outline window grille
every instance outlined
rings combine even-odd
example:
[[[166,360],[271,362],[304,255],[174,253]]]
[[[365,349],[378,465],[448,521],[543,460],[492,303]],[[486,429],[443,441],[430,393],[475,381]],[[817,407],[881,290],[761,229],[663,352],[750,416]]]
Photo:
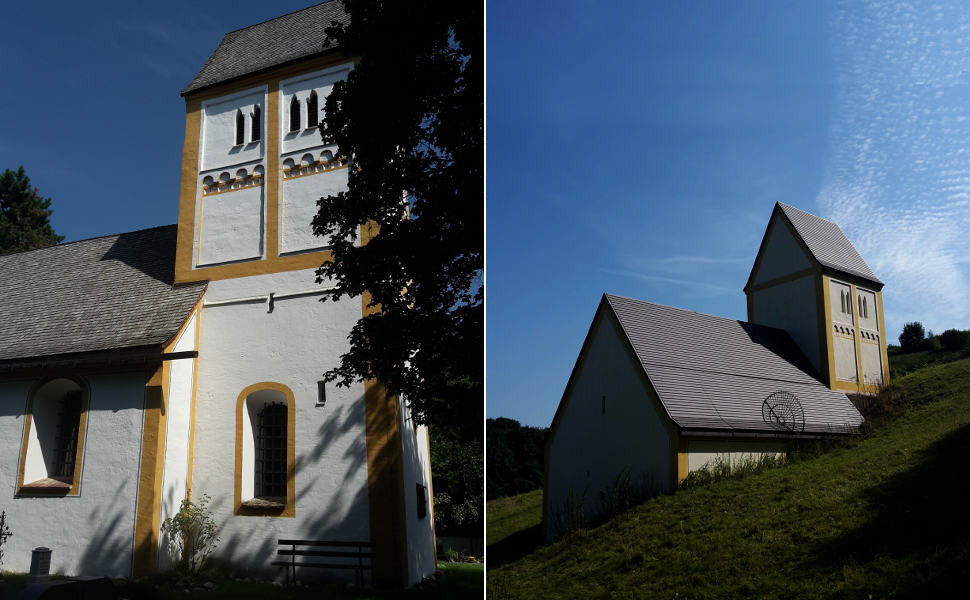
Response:
[[[73,478],[74,472],[80,420],[81,406],[81,394],[79,390],[66,394],[60,401],[54,447],[53,460],[51,476]]]
[[[285,497],[287,422],[287,406],[280,403],[273,403],[264,407],[259,413],[255,446],[255,494],[256,498]]]
[[[259,105],[255,105],[251,117],[251,141],[254,142],[261,140],[261,110]]]
[[[314,127],[318,125],[318,118],[319,112],[317,95],[315,91],[312,91],[307,101],[308,109],[308,127]]]
[[[245,120],[242,111],[237,109],[235,121],[235,144],[240,145],[244,143],[244,134]]]
[[[295,95],[292,98],[290,106],[290,126],[289,128],[291,132],[300,130],[301,121],[300,108],[300,103]]]

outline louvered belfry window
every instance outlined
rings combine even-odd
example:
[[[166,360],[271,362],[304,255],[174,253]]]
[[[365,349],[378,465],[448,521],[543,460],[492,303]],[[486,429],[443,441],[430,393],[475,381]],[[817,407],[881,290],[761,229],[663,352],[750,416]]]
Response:
[[[286,405],[279,403],[273,403],[265,406],[259,413],[255,443],[255,497],[262,498],[285,497],[287,418]]]
[[[60,401],[54,447],[52,477],[72,478],[74,474],[81,409],[81,391],[74,391],[66,394]]]

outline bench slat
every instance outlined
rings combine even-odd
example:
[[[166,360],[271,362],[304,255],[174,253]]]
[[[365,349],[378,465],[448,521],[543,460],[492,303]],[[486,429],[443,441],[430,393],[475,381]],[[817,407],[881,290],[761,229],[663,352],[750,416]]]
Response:
[[[288,567],[292,566],[301,567],[326,568],[345,569],[372,569],[371,565],[332,564],[316,563],[310,563],[298,562],[294,563],[288,562],[273,562],[272,566],[281,566]]]
[[[376,553],[370,552],[357,552],[335,551],[313,550],[298,550],[278,549],[278,556],[304,556],[321,557],[370,558],[374,557]]]
[[[333,541],[309,540],[288,540],[280,539],[278,541],[278,545],[296,545],[319,546],[350,547],[374,547],[374,543],[370,542]]]

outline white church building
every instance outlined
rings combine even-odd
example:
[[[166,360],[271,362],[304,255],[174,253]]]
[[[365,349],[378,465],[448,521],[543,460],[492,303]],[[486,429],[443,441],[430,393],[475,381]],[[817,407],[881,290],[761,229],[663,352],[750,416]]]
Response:
[[[548,539],[561,535],[578,512],[590,519],[603,512],[619,482],[644,496],[676,490],[689,473],[719,461],[729,465],[766,455],[777,456],[800,441],[856,434],[864,420],[845,393],[872,393],[888,382],[888,363],[880,281],[836,224],[785,204],[776,203],[746,286],[748,321],[729,319],[608,294],[603,295],[554,417],[545,448],[543,527]]]
[[[353,58],[323,44],[325,27],[333,20],[347,20],[339,2],[328,2],[227,34],[184,92],[186,113],[178,224],[96,238],[0,257],[0,445],[0,506],[13,533],[4,546],[4,570],[27,572],[33,547],[52,548],[52,573],[137,576],[172,567],[174,561],[160,527],[185,498],[207,497],[221,537],[214,557],[240,571],[274,577],[278,539],[365,541],[374,544],[373,582],[411,585],[435,571],[435,551],[427,431],[411,422],[405,402],[385,394],[378,381],[364,381],[347,388],[322,383],[322,373],[337,365],[353,324],[370,310],[361,298],[321,302],[330,285],[315,283],[315,270],[328,256],[325,240],[312,235],[310,224],[320,197],[346,188],[348,163],[323,143],[317,127],[330,88],[353,68]],[[368,243],[367,226],[360,231],[359,243]]]

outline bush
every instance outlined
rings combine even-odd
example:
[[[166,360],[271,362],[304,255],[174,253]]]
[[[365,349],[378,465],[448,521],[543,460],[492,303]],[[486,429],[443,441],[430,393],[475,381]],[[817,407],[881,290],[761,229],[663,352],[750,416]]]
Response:
[[[938,336],[940,343],[945,350],[955,352],[962,350],[967,346],[968,338],[968,332],[955,329],[948,329]]]
[[[209,496],[203,494],[196,504],[187,498],[183,500],[178,513],[172,517],[165,519],[161,527],[162,532],[169,536],[169,547],[179,558],[179,569],[190,574],[198,573],[209,555],[214,549],[219,540],[215,523],[208,508]]]
[[[919,351],[923,349],[925,337],[925,331],[923,325],[919,322],[911,322],[905,324],[899,338],[901,351],[905,353]]]

